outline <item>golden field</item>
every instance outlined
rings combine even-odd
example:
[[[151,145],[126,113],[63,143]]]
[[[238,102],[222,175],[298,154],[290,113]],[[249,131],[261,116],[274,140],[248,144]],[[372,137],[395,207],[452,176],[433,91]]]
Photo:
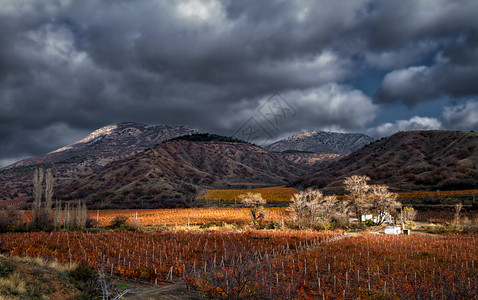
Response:
[[[249,210],[246,208],[185,208],[180,209],[140,209],[136,210],[132,209],[104,210],[92,211],[88,211],[88,216],[93,219],[98,220],[100,226],[108,226],[116,216],[121,215],[129,217],[129,222],[136,222],[140,225],[145,226],[159,225],[176,226],[187,226],[189,221],[189,226],[194,226],[206,224],[212,222],[232,224],[245,224],[249,223],[251,219]],[[286,213],[286,208],[271,207],[266,209],[265,222],[281,222]]]
[[[208,190],[204,196],[199,198],[205,200],[230,201],[235,201],[240,202],[239,196],[248,192],[260,193],[264,199],[268,202],[287,202],[291,200],[292,195],[297,192],[294,188],[290,188],[281,186],[282,187],[255,188],[257,189],[235,189],[213,190]]]

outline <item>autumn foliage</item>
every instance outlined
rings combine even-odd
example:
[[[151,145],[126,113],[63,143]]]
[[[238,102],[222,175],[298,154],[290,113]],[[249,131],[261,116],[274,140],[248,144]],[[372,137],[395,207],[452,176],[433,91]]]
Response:
[[[20,234],[14,233],[1,235],[0,252],[23,256],[36,256],[65,263],[72,262],[83,262],[95,267],[100,266],[110,275],[143,280],[155,283],[183,280],[188,284],[197,288],[210,298],[278,298],[315,299],[319,298],[372,299],[475,299],[478,294],[478,269],[476,265],[478,258],[478,235],[429,235],[393,236],[366,234],[345,238],[343,232],[287,231],[248,230],[220,232],[216,231],[130,232],[68,233],[61,232]]]

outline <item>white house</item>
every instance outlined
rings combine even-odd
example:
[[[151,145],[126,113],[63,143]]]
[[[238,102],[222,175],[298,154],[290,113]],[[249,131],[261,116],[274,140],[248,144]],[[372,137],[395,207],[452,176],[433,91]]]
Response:
[[[372,214],[362,215],[361,218],[362,222],[364,222],[368,220],[373,220],[373,222],[378,223],[392,223],[392,216],[387,212],[383,212],[376,216],[370,215]]]
[[[364,222],[368,220],[369,220],[373,219],[373,215],[369,214],[367,215],[362,215],[361,217],[361,221]]]
[[[384,230],[384,233],[387,234],[394,234],[396,235],[401,234],[401,228],[398,226],[386,226]]]

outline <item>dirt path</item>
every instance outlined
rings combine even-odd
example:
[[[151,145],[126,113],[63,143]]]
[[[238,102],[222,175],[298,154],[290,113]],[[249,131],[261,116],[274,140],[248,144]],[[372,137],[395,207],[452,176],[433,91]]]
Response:
[[[122,283],[130,286],[135,289],[135,293],[129,293],[121,299],[131,300],[150,299],[177,300],[186,300],[201,299],[193,290],[188,290],[187,286],[183,282],[179,282],[174,284],[166,285],[156,285],[150,286],[134,284],[130,284],[126,281]]]

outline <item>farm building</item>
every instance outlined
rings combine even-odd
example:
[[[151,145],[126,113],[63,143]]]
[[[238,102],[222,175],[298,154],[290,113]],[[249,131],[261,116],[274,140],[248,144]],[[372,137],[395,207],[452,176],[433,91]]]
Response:
[[[386,226],[384,230],[384,233],[387,234],[392,234],[396,235],[401,234],[401,228],[398,226]]]
[[[382,212],[384,213],[381,213],[377,216],[373,216],[372,214],[362,215],[361,219],[363,223],[364,222],[368,220],[371,220],[376,223],[392,223],[393,221],[393,219],[391,215],[387,212]]]

